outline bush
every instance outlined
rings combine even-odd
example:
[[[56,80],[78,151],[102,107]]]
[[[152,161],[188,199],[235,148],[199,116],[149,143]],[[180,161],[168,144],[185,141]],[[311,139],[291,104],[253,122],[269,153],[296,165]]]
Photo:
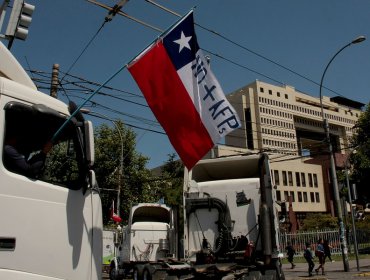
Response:
[[[323,214],[319,213],[317,214],[308,214],[305,219],[304,219],[302,228],[300,230],[308,231],[312,230],[323,229],[334,229],[338,228],[337,218],[333,217],[329,214]]]

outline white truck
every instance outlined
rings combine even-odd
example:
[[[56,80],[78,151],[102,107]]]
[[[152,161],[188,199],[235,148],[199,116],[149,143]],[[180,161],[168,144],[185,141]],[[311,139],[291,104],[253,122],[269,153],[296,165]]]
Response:
[[[271,180],[271,174],[268,156],[264,154],[256,155],[234,156],[222,158],[201,160],[190,170],[185,170],[184,181],[184,248],[185,259],[195,264],[196,275],[207,277],[213,274],[219,279],[228,275],[245,279],[284,279],[284,275],[281,269],[278,233],[279,223],[277,215],[279,206],[276,202],[276,195]]]
[[[132,208],[129,223],[123,235],[121,257],[111,263],[111,279],[115,280],[127,275],[123,272],[133,271],[134,279],[262,279],[284,280],[284,275],[281,268],[278,235],[279,224],[277,217],[279,206],[276,202],[275,191],[271,183],[268,155],[262,154],[202,160],[195,165],[190,171],[185,170],[184,177],[184,237],[183,242],[184,258],[180,260],[177,253],[181,250],[177,244],[178,234],[175,217],[167,206],[159,204],[140,204]]]
[[[5,158],[4,147],[10,138],[15,139],[18,151],[27,158],[38,153],[45,143],[49,141],[71,114],[70,109],[76,109],[76,105],[69,106],[58,100],[38,91],[35,85],[21,66],[9,51],[0,42],[0,142],[2,146],[0,152],[0,279],[34,280],[69,279],[101,279],[102,251],[102,209],[99,191],[92,168],[94,161],[94,146],[92,126],[90,122],[84,121],[80,114],[76,114],[55,139],[53,146],[47,155],[44,168],[36,174],[26,173],[17,169]]]
[[[118,233],[114,230],[103,230],[103,244],[102,263],[103,267],[102,270],[109,273],[109,268],[111,260],[115,258],[116,256],[116,245],[115,241],[117,234]]]
[[[178,261],[178,245],[177,220],[176,215],[172,209],[164,204],[150,203],[139,203],[131,208],[128,225],[123,231],[119,257],[115,259],[111,262],[110,279],[115,280],[131,276],[135,279],[175,279],[186,276],[191,277],[193,271],[191,265]]]

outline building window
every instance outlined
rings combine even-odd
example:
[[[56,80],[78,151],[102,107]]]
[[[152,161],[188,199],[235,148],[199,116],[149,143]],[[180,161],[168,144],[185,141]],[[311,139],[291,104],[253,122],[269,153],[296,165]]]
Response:
[[[285,99],[288,99],[288,94],[285,94]]]
[[[277,201],[281,201],[281,195],[280,191],[276,191],[276,193]]]
[[[302,187],[306,187],[306,184],[305,173],[301,172],[301,177]]]
[[[289,199],[289,192],[288,191],[284,191],[284,197],[285,201],[287,201],[288,203]]]
[[[312,174],[310,173],[308,173],[309,187],[311,187],[312,189],[313,185],[313,181]]]
[[[293,176],[291,171],[288,171],[288,178],[289,186],[293,186]],[[284,144],[286,144],[285,142]]]
[[[269,95],[272,95],[272,90],[269,90]]]
[[[280,97],[280,92],[277,92],[277,96]]]
[[[280,184],[279,181],[279,174],[278,170],[274,170],[275,185],[279,185]]]
[[[283,183],[284,186],[287,186],[287,182],[288,184],[287,179],[287,172],[286,171],[282,171]]]
[[[302,202],[302,192],[298,192],[298,202]]]
[[[317,174],[313,174],[313,180],[315,189],[316,188],[318,188],[318,185]]]
[[[315,202],[315,193],[311,192],[310,191],[310,196],[311,202]]]
[[[316,198],[316,202],[319,203],[320,203],[320,196],[318,192],[315,193]]]
[[[263,93],[264,92],[264,88],[262,87],[260,87],[260,92]]]
[[[296,174],[296,186],[299,187],[301,186],[300,175],[300,173],[298,172],[294,173]]]
[[[290,195],[292,198],[292,202],[295,202],[295,196],[293,191],[290,191]]]
[[[307,192],[303,192],[303,198],[304,202],[308,202],[308,199]]]

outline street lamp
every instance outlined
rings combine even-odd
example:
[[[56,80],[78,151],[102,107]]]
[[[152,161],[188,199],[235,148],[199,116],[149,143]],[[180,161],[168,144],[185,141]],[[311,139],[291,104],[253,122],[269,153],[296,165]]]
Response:
[[[363,36],[359,36],[351,42],[346,45],[336,52],[327,65],[325,69],[321,78],[320,86],[319,90],[320,94],[320,99],[321,113],[323,121],[324,131],[325,129],[326,139],[330,155],[330,166],[333,189],[334,198],[335,202],[336,214],[338,218],[339,231],[343,262],[345,272],[349,272],[348,251],[347,244],[345,236],[345,232],[343,220],[343,216],[340,201],[339,193],[334,156],[333,150],[330,138],[329,124],[327,118],[325,118],[322,97],[322,86],[325,75],[330,65],[337,55],[345,49],[353,44],[360,43],[367,39]]]
[[[81,110],[83,113],[88,114],[92,116],[99,117],[101,117],[112,122],[116,128],[119,134],[121,142],[120,162],[119,174],[117,190],[117,214],[119,218],[120,216],[120,210],[119,212],[120,206],[120,200],[121,188],[121,184],[123,173],[123,137],[119,127],[116,121],[105,115],[94,111],[90,111],[90,110],[83,108],[85,109]]]
[[[349,159],[351,154],[356,152],[353,149],[348,155],[345,162],[345,168],[346,182],[348,197],[349,202],[351,211],[352,230],[354,241],[354,247],[356,259],[357,271],[359,271],[360,270],[359,265],[358,246],[356,232],[355,222],[354,213],[352,205],[352,198],[350,186],[349,182],[348,167]]]

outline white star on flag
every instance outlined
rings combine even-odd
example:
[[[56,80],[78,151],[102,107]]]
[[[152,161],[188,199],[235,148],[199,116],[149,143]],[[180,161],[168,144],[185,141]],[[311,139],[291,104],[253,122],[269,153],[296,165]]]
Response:
[[[183,32],[182,30],[181,34],[181,38],[177,40],[173,41],[178,44],[179,44],[179,54],[183,48],[189,48],[187,49],[191,50],[189,43],[190,39],[191,41],[192,36],[186,37]]]

